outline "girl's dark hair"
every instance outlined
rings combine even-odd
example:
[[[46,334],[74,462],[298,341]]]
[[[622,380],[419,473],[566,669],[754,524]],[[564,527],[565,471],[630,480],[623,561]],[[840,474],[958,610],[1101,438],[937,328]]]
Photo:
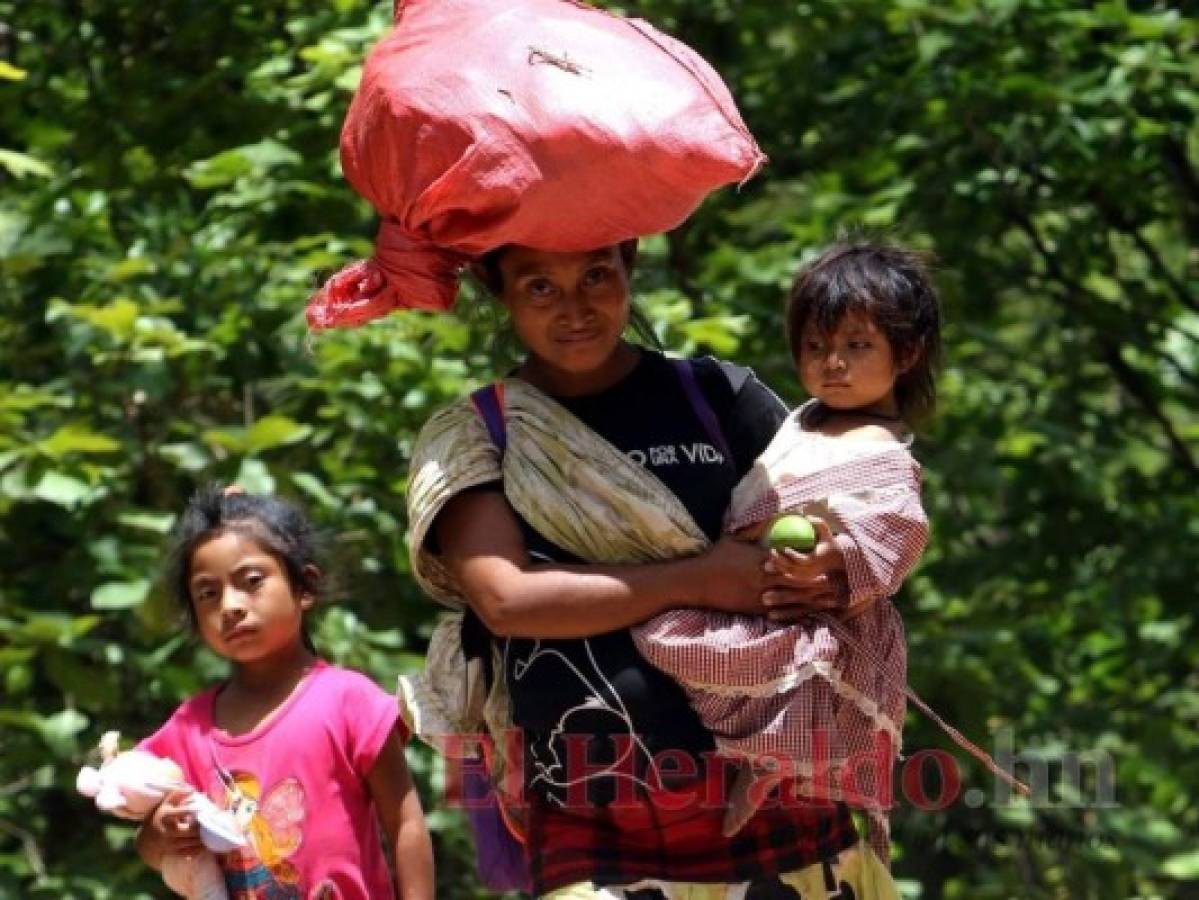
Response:
[[[472,267],[472,271],[488,292],[494,297],[499,297],[503,291],[503,276],[500,262],[509,246],[503,246],[483,254]],[[629,326],[639,342],[661,352],[664,348],[650,321],[634,302],[630,302]],[[638,240],[634,238],[622,242],[617,245],[619,255],[626,272],[631,278],[637,258]]]
[[[324,594],[324,584],[320,536],[307,516],[299,507],[281,499],[225,489],[216,484],[203,487],[189,501],[175,529],[169,561],[168,579],[171,590],[194,630],[198,625],[190,591],[191,564],[194,553],[203,543],[233,531],[252,539],[281,564],[293,592],[306,593],[319,598]],[[315,650],[305,622],[303,633],[304,644],[311,652]]]
[[[900,414],[909,424],[930,417],[936,406],[935,374],[941,359],[940,315],[939,300],[929,272],[930,258],[914,250],[890,244],[861,240],[844,240],[833,245],[797,274],[790,292],[785,315],[788,340],[793,357],[798,359],[803,333],[810,321],[822,334],[832,334],[848,313],[866,314],[888,338],[897,365],[910,366],[896,379],[895,394]]]

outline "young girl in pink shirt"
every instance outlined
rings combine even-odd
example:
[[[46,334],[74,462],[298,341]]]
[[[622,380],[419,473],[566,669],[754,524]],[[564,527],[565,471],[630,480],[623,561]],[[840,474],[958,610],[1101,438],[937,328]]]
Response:
[[[269,898],[273,900],[431,900],[433,894],[432,846],[402,748],[406,737],[395,699],[361,674],[331,665],[317,656],[305,627],[305,613],[315,605],[322,585],[314,529],[303,513],[287,502],[230,489],[209,488],[195,496],[181,517],[171,583],[192,625],[210,649],[231,662],[231,678],[186,701],[140,748],[177,762],[189,783],[232,814],[246,846],[218,856],[230,899]],[[185,792],[168,795],[139,832],[137,849],[147,864],[159,869],[165,854],[201,852],[203,848]],[[382,847],[394,856],[395,885]]]

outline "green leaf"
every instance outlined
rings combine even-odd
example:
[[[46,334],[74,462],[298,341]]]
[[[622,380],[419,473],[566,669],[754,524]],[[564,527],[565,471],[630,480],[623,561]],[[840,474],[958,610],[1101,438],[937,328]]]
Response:
[[[275,481],[264,462],[256,459],[248,458],[242,462],[234,482],[250,493],[271,494],[275,492]]]
[[[73,704],[84,710],[92,710],[119,705],[122,701],[120,680],[114,676],[120,671],[105,663],[67,648],[50,650],[44,653],[42,664],[45,673],[65,696],[70,698]]]
[[[277,141],[266,140],[261,142],[225,151],[207,159],[199,161],[188,167],[184,175],[195,188],[206,189],[227,186],[241,178],[255,173],[264,174],[274,168],[299,164],[302,160],[299,154]]]
[[[5,667],[4,678],[4,685],[10,696],[14,697],[25,693],[33,685],[33,670],[30,666],[22,664],[17,664]]]
[[[40,613],[32,615],[16,629],[16,634],[23,640],[39,643],[50,643],[65,645],[86,634],[100,623],[100,617],[92,615],[77,616],[54,613]]]
[[[51,716],[42,718],[37,728],[43,739],[55,755],[61,758],[73,757],[77,750],[76,736],[85,729],[89,722],[87,717],[75,710],[68,709]]]
[[[122,444],[116,439],[96,433],[83,424],[74,423],[60,428],[50,437],[39,442],[37,446],[40,452],[54,459],[61,459],[71,454],[107,454],[116,452],[122,449]]]
[[[117,283],[155,272],[156,267],[153,261],[144,257],[130,257],[121,260],[108,269],[106,280]]]
[[[324,507],[334,509],[339,508],[341,503],[337,496],[332,493],[319,478],[308,472],[294,472],[290,477],[294,484]]]
[[[144,579],[127,582],[112,582],[106,583],[96,588],[91,595],[91,607],[98,610],[121,610],[139,606],[143,603],[149,591],[150,582]]]
[[[270,415],[256,421],[246,434],[246,448],[252,453],[305,440],[312,432],[311,427],[299,423],[285,416],[279,415]]]
[[[0,79],[12,81],[23,81],[27,76],[27,72],[5,61],[0,60]]]
[[[1168,877],[1181,880],[1190,880],[1199,879],[1199,850],[1192,850],[1171,857],[1164,861],[1161,867],[1162,874]]]
[[[28,154],[6,149],[0,149],[0,167],[7,169],[10,174],[18,179],[31,175],[46,178],[51,178],[54,174],[52,169],[43,162]]]
[[[176,467],[185,471],[196,473],[204,471],[211,463],[211,456],[206,449],[200,444],[192,442],[166,443],[158,448],[156,454]]]
[[[698,345],[709,348],[717,354],[730,354],[735,352],[740,343],[740,335],[746,331],[748,324],[748,318],[740,316],[723,316],[719,317],[695,318],[677,325],[678,330],[684,337]]]
[[[203,434],[203,438],[206,443],[235,455],[241,455],[248,451],[249,445],[246,428],[223,428],[206,430]]]
[[[96,306],[84,304],[69,304],[60,302],[51,306],[50,313],[54,316],[66,314],[87,322],[97,328],[107,332],[118,340],[128,340],[133,334],[140,312],[138,304],[127,298],[121,298],[103,306]]]
[[[118,517],[118,522],[122,525],[160,535],[168,533],[175,522],[175,515],[171,513],[131,512],[121,513]]]
[[[42,500],[68,508],[75,508],[91,497],[93,493],[92,489],[83,481],[54,471],[45,473],[33,490],[33,495]]]

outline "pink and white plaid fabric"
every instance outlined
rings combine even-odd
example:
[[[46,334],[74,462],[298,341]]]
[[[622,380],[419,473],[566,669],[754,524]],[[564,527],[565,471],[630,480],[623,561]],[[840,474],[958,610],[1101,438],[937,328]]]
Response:
[[[862,763],[883,753],[888,771],[900,747],[906,688],[906,650],[902,621],[890,599],[918,561],[928,538],[928,522],[920,503],[920,468],[903,443],[827,437],[802,429],[801,410],[793,414],[734,494],[725,526],[732,532],[792,511],[826,520],[845,556],[852,614],[840,619],[822,615],[786,626],[763,619],[687,608],[664,613],[632,631],[640,653],[682,685],[722,751],[799,777],[800,789],[813,796],[841,800],[878,813],[890,806],[889,786],[873,776],[881,770]]]

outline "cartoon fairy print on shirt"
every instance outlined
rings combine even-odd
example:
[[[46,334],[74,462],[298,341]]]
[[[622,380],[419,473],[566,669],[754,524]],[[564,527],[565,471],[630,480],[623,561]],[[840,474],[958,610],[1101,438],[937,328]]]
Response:
[[[222,862],[230,900],[303,900],[303,891],[296,868],[287,860],[301,845],[306,812],[304,788],[296,778],[288,778],[271,787],[264,797],[257,776],[244,772],[232,773],[218,766],[217,773],[224,788],[224,807],[232,812],[237,827],[247,839],[247,846],[227,854]]]

